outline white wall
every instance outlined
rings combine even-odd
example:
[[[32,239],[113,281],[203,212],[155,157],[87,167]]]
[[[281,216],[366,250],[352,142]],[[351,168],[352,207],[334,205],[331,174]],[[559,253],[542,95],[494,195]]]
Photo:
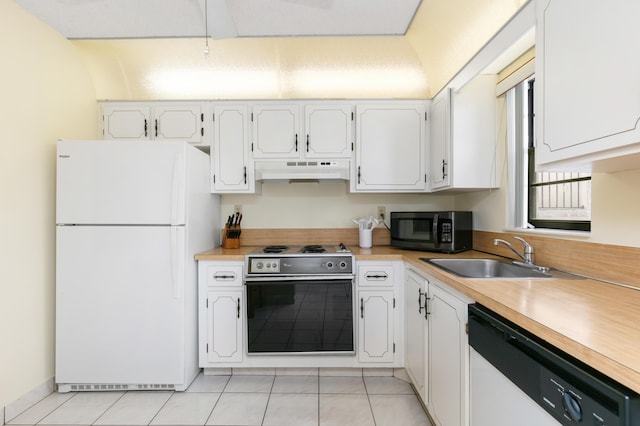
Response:
[[[90,138],[96,136],[97,125],[94,88],[91,79],[73,46],[55,32],[28,14],[11,0],[0,0],[0,55],[2,62],[0,69],[0,380],[0,407],[4,407],[54,376],[55,219],[55,142],[57,138]]]
[[[261,195],[222,195],[222,219],[232,214],[235,205],[241,205],[243,213],[243,226],[247,228],[344,228],[355,227],[352,219],[376,214],[376,206],[386,206],[387,215],[392,211],[413,211],[443,209],[452,209],[454,205],[454,195],[408,194],[348,194],[348,183],[293,183],[264,183]]]

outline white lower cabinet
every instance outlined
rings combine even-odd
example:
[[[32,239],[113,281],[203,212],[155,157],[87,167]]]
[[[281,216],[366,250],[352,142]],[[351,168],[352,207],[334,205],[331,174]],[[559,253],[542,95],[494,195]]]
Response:
[[[199,366],[205,368],[217,367],[242,363],[244,350],[244,290],[242,281],[243,267],[243,262],[231,262],[201,261],[198,264],[199,272]]]
[[[406,340],[406,356],[405,369],[413,383],[416,390],[423,401],[427,401],[427,371],[426,367],[427,355],[428,332],[426,311],[424,307],[428,283],[427,279],[408,268],[405,274],[405,291],[404,300]]]
[[[469,426],[469,348],[466,330],[467,322],[467,305],[473,301],[446,285],[424,274],[408,268],[406,274],[405,282],[406,346],[406,369],[435,424],[442,426]]]
[[[393,315],[395,302],[392,290],[377,291],[367,290],[358,291],[359,314],[358,325],[359,343],[358,358],[360,362],[393,362],[394,356],[394,350]]]
[[[368,366],[377,363],[381,366],[397,364],[402,361],[401,353],[397,350],[403,334],[401,316],[401,309],[397,308],[396,303],[402,292],[401,282],[402,272],[402,262],[388,262],[358,261],[357,266],[357,291],[356,308],[358,336],[357,347],[358,361]]]

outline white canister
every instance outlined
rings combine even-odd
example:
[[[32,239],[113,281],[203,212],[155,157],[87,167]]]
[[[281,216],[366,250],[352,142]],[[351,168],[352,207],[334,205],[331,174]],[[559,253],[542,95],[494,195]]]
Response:
[[[359,229],[359,246],[362,248],[370,248],[372,245],[372,229]]]

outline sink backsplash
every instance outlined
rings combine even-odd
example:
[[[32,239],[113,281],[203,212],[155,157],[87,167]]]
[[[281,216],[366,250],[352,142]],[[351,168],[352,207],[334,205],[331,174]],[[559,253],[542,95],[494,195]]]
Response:
[[[632,286],[640,289],[640,268],[637,263],[640,258],[640,248],[593,243],[537,236],[529,234],[503,233],[480,231],[474,231],[473,248],[477,250],[498,255],[514,258],[514,254],[503,245],[495,246],[492,241],[496,238],[504,239],[512,243],[517,250],[522,249],[522,244],[512,238],[518,236],[524,238],[535,250],[535,264],[576,273],[591,277]]]

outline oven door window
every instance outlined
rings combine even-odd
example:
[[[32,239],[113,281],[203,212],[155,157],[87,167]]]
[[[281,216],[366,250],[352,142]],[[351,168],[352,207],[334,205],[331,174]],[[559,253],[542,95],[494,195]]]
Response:
[[[246,282],[247,306],[248,354],[269,353],[354,353],[353,280],[303,280],[305,281]]]

